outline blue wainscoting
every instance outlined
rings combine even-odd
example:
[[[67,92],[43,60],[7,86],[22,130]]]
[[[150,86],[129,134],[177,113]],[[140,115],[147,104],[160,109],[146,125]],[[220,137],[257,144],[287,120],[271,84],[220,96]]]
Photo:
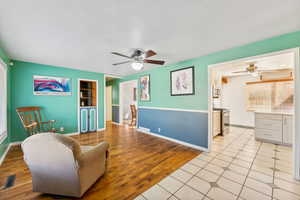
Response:
[[[113,105],[112,108],[112,121],[118,123],[119,123],[119,106],[117,105]]]
[[[150,129],[150,132],[167,137],[202,147],[207,148],[208,146],[208,113],[204,112],[178,111],[170,110],[166,110],[146,108],[138,108],[138,127]],[[158,131],[160,127],[160,132]]]

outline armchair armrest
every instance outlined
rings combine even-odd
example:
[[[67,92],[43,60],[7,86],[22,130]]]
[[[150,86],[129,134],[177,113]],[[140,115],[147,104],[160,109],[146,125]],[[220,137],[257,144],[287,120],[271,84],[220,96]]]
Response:
[[[91,162],[104,161],[105,161],[109,147],[109,144],[106,142],[102,142],[100,143],[88,151],[81,154],[78,160],[78,163],[80,167],[84,167],[90,165]]]

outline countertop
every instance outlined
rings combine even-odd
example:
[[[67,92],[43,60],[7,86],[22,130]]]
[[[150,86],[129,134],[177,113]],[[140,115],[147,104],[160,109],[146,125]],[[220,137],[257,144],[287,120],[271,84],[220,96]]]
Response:
[[[252,112],[256,113],[269,114],[275,114],[290,115],[294,115],[294,110],[269,110],[265,109],[267,110],[256,110]]]
[[[217,111],[221,111],[226,110],[224,111],[228,111],[230,110],[226,108],[214,107],[213,110]]]

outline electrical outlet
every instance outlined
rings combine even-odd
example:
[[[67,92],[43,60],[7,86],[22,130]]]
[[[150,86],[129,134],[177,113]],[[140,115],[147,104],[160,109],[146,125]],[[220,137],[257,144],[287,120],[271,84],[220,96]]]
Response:
[[[161,128],[158,128],[158,132],[160,133],[161,132]]]
[[[64,132],[64,127],[60,127],[60,131],[63,132]]]

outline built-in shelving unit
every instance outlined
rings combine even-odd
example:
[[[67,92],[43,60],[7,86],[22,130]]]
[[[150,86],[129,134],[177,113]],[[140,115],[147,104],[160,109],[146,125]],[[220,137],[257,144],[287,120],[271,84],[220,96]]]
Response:
[[[97,105],[96,98],[97,98],[96,93],[96,82],[92,81],[82,81],[81,79],[80,84],[80,107],[95,106]]]
[[[79,80],[79,125],[80,133],[85,133],[97,131],[97,101],[97,80]]]

